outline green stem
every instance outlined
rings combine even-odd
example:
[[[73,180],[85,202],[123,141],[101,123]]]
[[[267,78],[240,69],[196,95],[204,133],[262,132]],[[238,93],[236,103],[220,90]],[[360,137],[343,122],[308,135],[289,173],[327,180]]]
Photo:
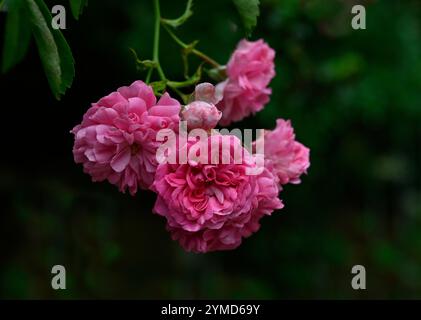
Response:
[[[145,80],[146,84],[149,84],[151,79],[151,76],[153,72],[154,67],[153,69],[152,67],[150,68],[149,69]]]
[[[198,50],[193,48],[191,52],[206,62],[214,67],[219,68],[220,64],[202,52]],[[175,42],[180,46],[185,49],[186,49],[190,46],[189,45],[185,43],[175,35],[172,31],[167,25],[163,24],[163,26],[168,33]]]
[[[182,93],[179,89],[175,87],[171,87],[171,89],[179,95],[183,101],[184,104],[187,104],[188,102],[188,97],[189,99],[188,95]]]
[[[211,58],[205,54],[198,50],[197,49],[193,49],[192,52],[194,54],[200,58],[214,67],[219,68],[221,65]]]
[[[159,0],[154,0],[155,23],[154,35],[153,54],[153,61],[155,61],[157,65],[157,70],[161,80],[166,80],[165,74],[164,73],[160,65],[159,60],[159,50],[160,28],[160,22],[161,18]],[[152,72],[150,71],[147,76],[147,80],[150,80],[150,77]]]
[[[180,88],[189,87],[196,84],[198,81],[198,79],[190,79],[182,82],[174,81],[168,81],[167,84],[169,87],[174,88]]]
[[[159,76],[162,81],[166,81],[167,86],[171,88],[175,92],[183,99],[184,103],[188,103],[188,96],[182,93],[179,89],[183,87],[190,86],[197,82],[196,80],[188,80],[183,82],[169,81],[166,78],[159,61],[159,48],[161,21],[161,17],[159,0],[154,0],[154,6],[155,20],[154,31],[153,54],[153,60],[156,64],[156,68],[158,72]],[[219,64],[204,54],[197,50],[193,49],[192,52],[210,64],[216,67],[219,67]],[[185,48],[189,47],[185,44],[174,35],[172,33],[164,24],[162,24],[173,37],[174,40],[180,45]],[[146,82],[149,83],[153,70],[153,68],[150,68],[146,77]]]

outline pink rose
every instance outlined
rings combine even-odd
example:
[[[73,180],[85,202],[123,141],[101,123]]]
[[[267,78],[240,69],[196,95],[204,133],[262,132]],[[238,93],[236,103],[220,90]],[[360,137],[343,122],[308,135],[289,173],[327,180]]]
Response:
[[[223,92],[210,83],[206,82],[205,82],[197,85],[196,84],[195,90],[194,97],[195,95],[195,100],[203,101],[207,102],[211,104],[216,104],[223,99]]]
[[[173,240],[178,240],[181,246],[188,251],[199,252],[234,249],[241,244],[242,238],[247,237],[259,229],[259,221],[262,216],[269,215],[275,210],[284,207],[278,197],[279,189],[272,174],[266,168],[261,175],[246,175],[247,169],[255,166],[254,159],[241,145],[239,139],[234,136],[222,135],[211,135],[207,140],[196,143],[204,143],[208,150],[207,161],[190,161],[186,164],[160,164],[157,169],[155,179],[151,189],[158,193],[158,197],[153,211],[163,216],[167,219],[167,229],[171,232]],[[214,158],[226,159],[215,164],[209,164]],[[193,143],[189,145],[188,149],[198,147]],[[243,159],[237,159],[236,154],[241,154]]]
[[[276,176],[279,183],[283,185],[288,183],[297,184],[301,182],[300,177],[303,173],[307,173],[307,169],[310,167],[309,156],[310,150],[299,142],[295,140],[295,136],[294,131],[289,120],[278,119],[275,130],[271,131],[265,131],[264,138],[264,146],[265,166]]]
[[[195,100],[184,107],[181,113],[182,120],[187,121],[187,128],[190,130],[198,128],[201,128],[205,130],[209,130],[215,128],[222,116],[222,112],[216,108],[215,104],[221,100],[222,92],[217,92],[212,84],[208,83],[201,83],[195,87]]]
[[[226,72],[228,77],[226,81],[218,84],[218,90],[223,90],[223,100],[216,105],[223,113],[221,121],[221,125],[227,125],[233,122],[241,120],[251,114],[261,110],[269,101],[269,96],[271,93],[271,89],[267,87],[271,80],[275,74],[274,63],[275,51],[271,48],[261,39],[254,42],[245,40],[241,40],[228,62]]]
[[[156,132],[163,128],[178,130],[180,105],[178,101],[171,98],[166,92],[157,103],[152,88],[141,81],[136,81],[128,87],[122,87],[92,105],[85,114],[81,124],[76,126],[71,132],[76,136],[73,149],[75,163],[82,163],[85,172],[91,175],[93,181],[100,181],[107,180],[111,183],[117,185],[123,193],[127,187],[133,196],[139,187],[147,189],[153,182],[157,164],[155,157],[156,150],[160,144],[156,140]]]
[[[214,105],[203,101],[194,101],[189,104],[185,106],[181,114],[182,120],[187,121],[187,126],[189,130],[193,129],[200,128],[207,130],[215,128],[218,122],[221,118],[222,114]]]

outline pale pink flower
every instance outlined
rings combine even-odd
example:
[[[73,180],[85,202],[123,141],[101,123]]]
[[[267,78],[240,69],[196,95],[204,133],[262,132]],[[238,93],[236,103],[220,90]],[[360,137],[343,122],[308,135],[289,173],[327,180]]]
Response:
[[[194,94],[195,100],[203,101],[207,102],[211,104],[216,104],[220,101],[221,101],[223,97],[223,93],[222,90],[218,90],[213,84],[206,82],[196,85]]]
[[[283,185],[288,183],[297,184],[301,182],[300,177],[303,173],[307,173],[307,169],[310,167],[309,156],[310,150],[302,144],[295,140],[294,130],[291,124],[290,120],[286,121],[278,118],[276,127],[273,131],[265,130],[265,135],[258,138],[261,139],[264,137],[264,147],[265,165],[277,178],[278,183]]]
[[[233,122],[241,120],[246,117],[259,111],[269,102],[269,97],[271,93],[271,89],[267,87],[275,73],[274,63],[275,51],[271,48],[262,39],[252,42],[245,40],[240,41],[236,49],[232,55],[227,65],[226,71],[228,79],[217,86],[217,89],[223,91],[223,100],[216,105],[223,113],[220,125],[227,125]]]
[[[194,95],[195,101],[191,102],[183,108],[181,114],[182,120],[187,121],[187,128],[190,130],[198,128],[209,130],[215,128],[222,116],[222,112],[216,108],[215,104],[221,100],[222,96],[222,92],[218,92],[212,84],[204,82],[206,83],[201,83],[196,86]]]
[[[92,105],[85,114],[81,124],[76,126],[71,132],[76,136],[73,149],[75,163],[82,163],[85,172],[91,175],[93,181],[100,181],[107,180],[111,183],[117,185],[123,193],[127,187],[133,196],[139,187],[147,189],[153,182],[157,164],[155,154],[160,143],[156,141],[156,134],[160,129],[169,128],[178,131],[180,105],[178,101],[171,98],[166,92],[157,103],[152,88],[141,81],[136,81],[128,87],[122,87]]]
[[[279,189],[272,174],[266,169],[259,176],[246,174],[247,169],[255,165],[254,159],[241,145],[239,139],[234,136],[212,135],[205,141],[198,141],[209,148],[208,161],[190,161],[186,164],[160,164],[157,169],[154,183],[151,188],[157,193],[158,197],[153,211],[167,218],[167,229],[171,232],[173,240],[178,240],[181,246],[188,251],[199,252],[234,249],[241,244],[242,238],[247,237],[259,229],[259,221],[262,216],[269,215],[275,210],[284,207],[278,197]],[[226,159],[225,164],[209,164],[215,157]],[[242,161],[235,161],[237,151],[243,154]],[[194,147],[194,143],[188,147]]]
[[[221,118],[222,114],[214,105],[203,101],[194,101],[184,107],[181,114],[182,120],[187,121],[187,126],[189,130],[193,129],[200,128],[207,130],[215,128],[218,122]]]

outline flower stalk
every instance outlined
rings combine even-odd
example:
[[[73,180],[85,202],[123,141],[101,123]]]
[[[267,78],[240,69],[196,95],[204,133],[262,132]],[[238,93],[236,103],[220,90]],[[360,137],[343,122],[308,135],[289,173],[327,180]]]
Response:
[[[221,65],[213,59],[209,57],[209,56],[198,50],[192,47],[191,52],[191,53],[197,56],[207,63],[213,66],[214,67],[219,68]],[[177,37],[174,33],[165,23],[162,24],[164,28],[173,40],[180,46],[184,49],[190,49],[190,45],[188,44],[187,44]]]
[[[154,66],[149,68],[145,81],[148,85],[150,83],[153,72],[156,68],[161,81],[165,82],[165,86],[169,87],[181,97],[185,103],[188,99],[188,95],[181,93],[180,88],[189,87],[197,83],[201,79],[194,76],[184,81],[172,81],[166,78],[166,77],[159,60],[159,53],[160,37],[161,25],[165,29],[170,36],[177,44],[190,53],[195,55],[202,59],[206,63],[216,68],[220,68],[222,66],[211,58],[202,52],[194,48],[194,46],[187,44],[177,37],[166,22],[167,20],[161,17],[160,5],[159,0],[153,0],[155,20],[154,25],[153,55],[152,59]]]

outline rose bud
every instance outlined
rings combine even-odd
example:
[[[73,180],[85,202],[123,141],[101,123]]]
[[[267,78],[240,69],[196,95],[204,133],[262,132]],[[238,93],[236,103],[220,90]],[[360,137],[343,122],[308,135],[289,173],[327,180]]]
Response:
[[[190,130],[198,128],[201,128],[205,130],[209,130],[214,128],[222,117],[222,112],[217,109],[215,105],[202,101],[194,101],[189,104],[185,106],[181,114],[182,119],[187,122],[187,128]]]

